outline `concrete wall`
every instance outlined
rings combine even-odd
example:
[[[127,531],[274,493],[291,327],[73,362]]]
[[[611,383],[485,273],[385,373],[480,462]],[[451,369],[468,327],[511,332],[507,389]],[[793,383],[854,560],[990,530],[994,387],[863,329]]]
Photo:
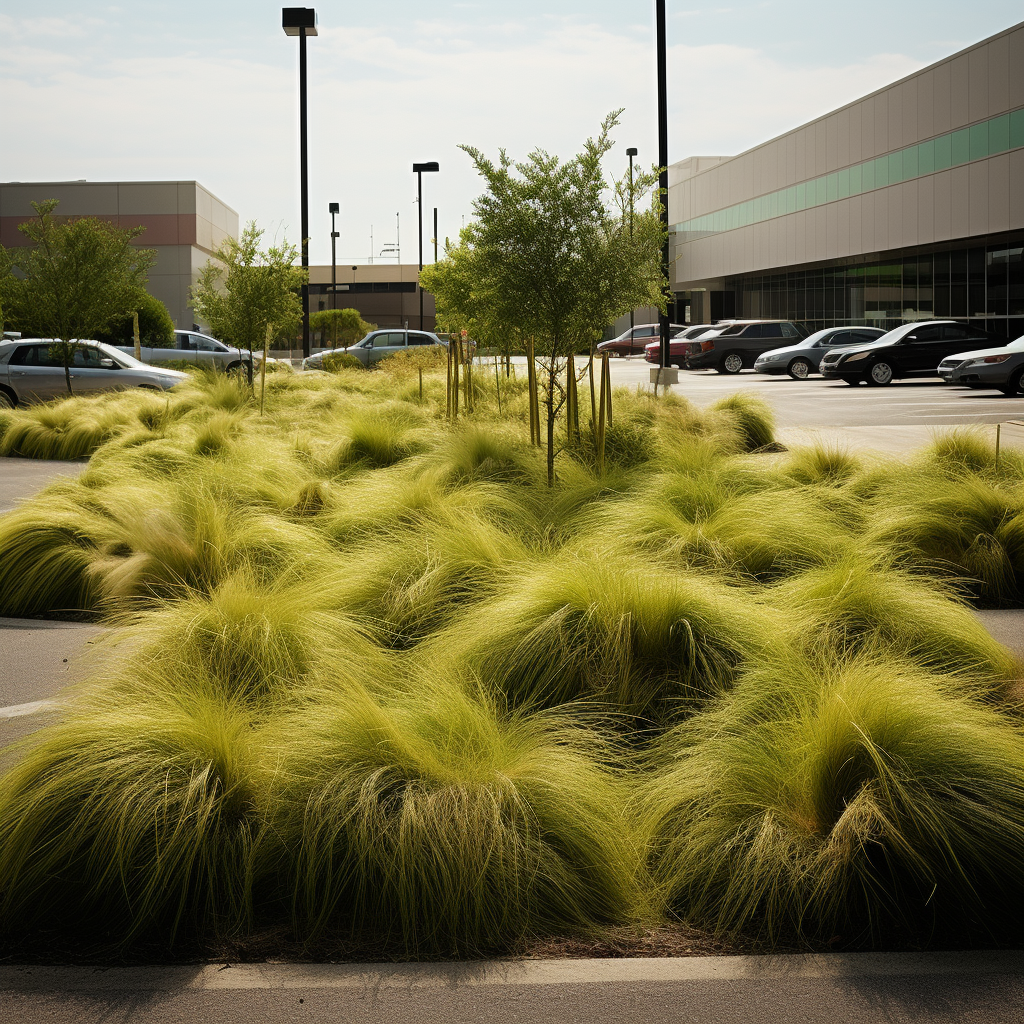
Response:
[[[239,223],[238,214],[194,180],[165,182],[64,182],[0,183],[0,243],[9,247],[23,245],[26,240],[16,227],[35,215],[30,203],[58,198],[57,214],[67,216],[96,216],[122,227],[142,226],[146,229],[134,244],[156,250],[157,256],[149,278],[148,291],[166,304],[177,327],[191,327],[194,317],[188,303],[188,290],[214,249],[228,237],[238,235]]]
[[[749,151],[707,167],[682,167],[670,178],[670,221],[673,225],[882,156],[1024,106],[1024,22],[902,80]],[[673,247],[673,285],[678,291],[743,273],[837,259],[1024,228],[1024,149],[1017,149],[853,196],[685,242],[676,237]]]

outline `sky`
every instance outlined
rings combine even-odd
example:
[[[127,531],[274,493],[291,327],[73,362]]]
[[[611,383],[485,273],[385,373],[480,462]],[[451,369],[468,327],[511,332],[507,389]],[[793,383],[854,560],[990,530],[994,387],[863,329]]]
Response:
[[[460,143],[521,159],[537,147],[567,159],[576,153],[609,111],[624,108],[606,169],[617,177],[626,172],[625,148],[636,145],[642,165],[653,166],[657,156],[654,0],[519,0],[515,3],[321,0],[316,6],[320,34],[308,44],[310,255],[312,264],[330,263],[330,202],[340,202],[338,264],[395,261],[380,251],[399,242],[403,263],[417,260],[416,161],[438,160],[441,173],[424,175],[425,262],[431,262],[432,208],[438,207],[440,246],[471,218],[481,182]],[[264,0],[136,0],[123,6],[65,0],[0,0],[0,181],[129,180],[197,180],[272,239],[299,242],[298,41],[281,30],[281,6]],[[862,0],[855,4],[823,4],[818,0],[737,0],[731,3],[667,0],[670,162],[694,155],[739,153],[1021,21],[1020,0]]]

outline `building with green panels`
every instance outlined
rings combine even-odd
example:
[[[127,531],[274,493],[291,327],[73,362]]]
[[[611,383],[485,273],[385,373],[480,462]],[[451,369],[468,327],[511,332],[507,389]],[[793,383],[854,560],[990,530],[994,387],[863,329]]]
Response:
[[[733,316],[801,320],[813,329],[848,322],[893,327],[909,320],[949,317],[968,318],[1014,338],[1024,333],[1024,22],[853,103],[735,157],[694,157],[671,166],[669,196],[676,315],[697,322]]]

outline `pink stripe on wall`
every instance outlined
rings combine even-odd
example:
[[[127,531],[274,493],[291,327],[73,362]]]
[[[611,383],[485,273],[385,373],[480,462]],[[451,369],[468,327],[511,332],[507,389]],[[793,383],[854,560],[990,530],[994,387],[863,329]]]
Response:
[[[197,240],[196,214],[149,214],[145,215],[119,215],[102,218],[123,228],[143,226],[147,229],[135,240],[135,244],[144,247],[159,245],[195,245]],[[18,231],[18,225],[29,219],[22,216],[0,216],[0,244],[10,248],[29,244],[24,235]]]

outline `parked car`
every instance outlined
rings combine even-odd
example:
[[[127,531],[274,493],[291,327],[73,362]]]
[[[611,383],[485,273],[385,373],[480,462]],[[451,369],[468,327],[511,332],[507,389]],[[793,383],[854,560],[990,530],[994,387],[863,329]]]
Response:
[[[716,333],[723,329],[724,325],[715,325],[706,324],[693,326],[670,338],[668,365],[673,365],[679,368],[683,368],[687,356],[695,339],[708,336],[712,333]],[[655,365],[660,365],[661,354],[660,349],[660,340],[649,343],[645,347],[645,360]]]
[[[839,350],[831,350],[821,359],[820,372],[824,378],[843,380],[850,384],[856,384],[863,380],[870,385],[887,386],[892,380],[917,376],[935,377],[941,362],[951,355],[981,349],[1005,347],[1006,339],[972,325],[952,320],[910,322],[892,330],[873,342]]]
[[[58,398],[68,394],[63,363],[53,353],[54,339],[35,339],[0,342],[0,406],[10,407]],[[75,350],[69,371],[74,394],[81,395],[133,387],[166,390],[186,379],[187,374],[171,369],[149,367],[114,347],[91,340],[83,340]]]
[[[647,346],[652,340],[660,337],[660,324],[651,324],[637,325],[629,329],[617,338],[601,342],[596,346],[599,353],[607,352],[611,355],[618,356],[625,356],[644,353]],[[686,330],[685,325],[670,324],[670,339],[674,338],[681,332]]]
[[[412,346],[433,345],[447,346],[447,342],[433,332],[392,329],[380,329],[370,333],[352,346],[323,351],[305,358],[302,365],[304,369],[323,369],[323,356],[338,353],[347,353],[359,359],[364,365],[368,366],[398,352],[405,351]]]
[[[174,330],[175,343],[173,348],[141,346],[139,354],[143,363],[155,363],[171,361],[186,361],[231,372],[240,369],[250,370],[249,352],[226,344],[208,335],[196,331]],[[134,346],[116,346],[119,351],[134,356]],[[258,366],[262,356],[262,351],[253,351],[253,362]],[[268,358],[268,363],[276,361]]]
[[[758,356],[789,341],[794,343],[806,337],[809,333],[804,325],[790,321],[762,320],[734,320],[725,324],[723,329],[708,333],[692,344],[685,362],[686,369],[692,370],[713,368],[724,374],[734,374],[745,368],[752,368]]]
[[[961,385],[976,389],[999,389],[1009,396],[1024,393],[1024,336],[1003,346],[956,353],[943,359],[938,368],[938,374],[947,383]]]
[[[843,326],[828,328],[814,333],[796,344],[774,349],[764,353],[755,360],[754,367],[755,372],[777,375],[787,373],[795,379],[801,380],[818,371],[821,360],[828,350],[845,346],[864,344],[882,336],[885,332],[880,328]]]

